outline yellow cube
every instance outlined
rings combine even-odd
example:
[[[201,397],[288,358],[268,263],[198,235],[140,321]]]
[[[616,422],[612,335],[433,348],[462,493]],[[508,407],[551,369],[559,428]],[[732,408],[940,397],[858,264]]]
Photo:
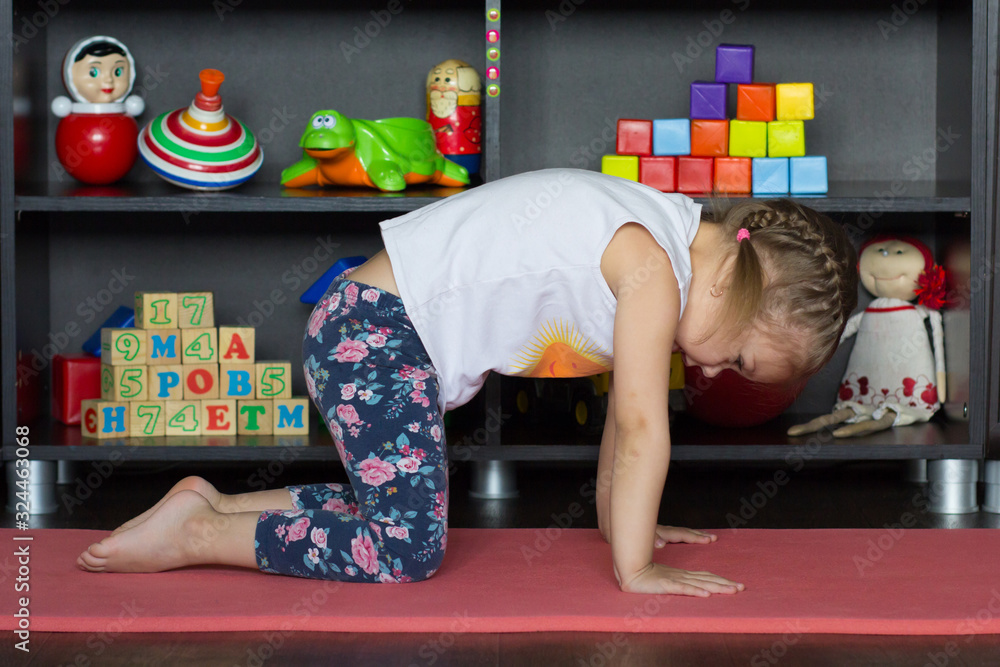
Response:
[[[639,157],[631,155],[602,155],[601,170],[602,173],[619,177],[635,181],[639,181]]]
[[[799,120],[791,121],[773,121],[768,123],[768,156],[772,158],[783,157],[800,157],[805,155],[805,135],[804,122]]]
[[[178,301],[176,293],[166,292],[135,292],[135,327],[146,329],[169,329],[178,328]]]
[[[814,118],[814,92],[812,83],[778,83],[776,87],[776,119],[780,121],[785,120],[808,120]]]
[[[101,363],[111,365],[143,365],[147,363],[147,333],[144,329],[126,328],[101,328]]]

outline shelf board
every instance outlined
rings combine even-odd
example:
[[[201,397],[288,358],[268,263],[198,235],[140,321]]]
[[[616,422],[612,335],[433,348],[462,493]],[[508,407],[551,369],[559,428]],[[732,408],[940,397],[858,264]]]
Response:
[[[408,212],[468,189],[421,186],[414,186],[398,193],[387,193],[365,188],[309,189],[286,189],[277,184],[249,183],[232,190],[217,192],[198,192],[181,189],[164,182],[119,183],[111,186],[86,186],[78,184],[46,184],[18,187],[15,196],[14,209],[21,211],[53,211],[192,212],[350,212],[385,211]]]
[[[983,457],[982,447],[969,443],[967,422],[939,421],[887,430],[856,441],[835,439],[827,433],[790,439],[784,432],[788,427],[812,417],[784,415],[763,425],[744,429],[714,428],[680,415],[672,426],[672,460],[683,461],[783,461],[792,465],[813,460],[899,460],[928,458],[978,459]],[[45,460],[176,461],[338,461],[338,455],[329,433],[315,426],[310,436],[236,436],[133,438],[98,440],[83,437],[79,428],[42,420],[30,425],[30,459]],[[504,427],[500,447],[477,446],[458,428],[448,429],[449,457],[452,462],[483,460],[597,460],[600,436],[583,434],[573,428],[546,424],[534,426],[510,425]],[[15,446],[3,446],[2,454],[5,461],[16,459]]]
[[[414,186],[400,193],[384,193],[365,188],[285,189],[279,185],[252,182],[229,191],[210,193],[187,191],[163,182],[140,182],[101,186],[53,183],[19,186],[15,195],[14,209],[22,211],[231,212],[321,212],[410,211],[465,190],[461,188],[445,188]],[[829,195],[823,196],[796,195],[794,199],[823,212],[965,212],[971,209],[970,186],[968,182],[938,182],[926,181],[906,182],[852,181],[831,183]],[[695,195],[696,202],[709,203],[712,197]],[[732,194],[727,200],[744,198]]]

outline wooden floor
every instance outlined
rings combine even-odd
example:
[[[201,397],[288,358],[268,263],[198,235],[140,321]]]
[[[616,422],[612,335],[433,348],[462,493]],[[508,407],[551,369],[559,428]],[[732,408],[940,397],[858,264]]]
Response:
[[[32,651],[28,656],[14,649],[11,637],[0,642],[0,665],[224,665],[259,666],[268,665],[399,665],[405,667],[439,665],[641,666],[786,665],[902,665],[931,666],[1000,665],[1000,635],[964,637],[931,636],[755,635],[565,633],[356,635],[332,633],[205,633],[193,634],[98,634],[32,633]],[[1000,516],[989,513],[949,516],[929,514],[922,485],[906,482],[902,463],[812,464],[798,472],[765,464],[674,463],[660,512],[662,522],[704,528],[724,528],[741,512],[748,528],[883,528],[913,517],[917,527],[1000,527]],[[253,481],[270,476],[265,465],[122,465],[103,476],[89,463],[78,463],[69,476],[76,481],[59,487],[64,506],[56,514],[33,517],[33,526],[110,529],[154,503],[179,477],[200,473],[228,493],[251,490]],[[596,516],[589,502],[595,471],[594,464],[521,464],[518,468],[519,499],[503,501],[472,500],[468,494],[470,467],[462,463],[452,474],[451,527],[548,527],[576,501],[588,510],[572,527],[596,528]],[[290,467],[274,478],[271,486],[342,479],[339,467],[310,464]],[[789,476],[783,485],[772,484],[779,469]],[[5,514],[0,524],[12,526],[13,515]]]

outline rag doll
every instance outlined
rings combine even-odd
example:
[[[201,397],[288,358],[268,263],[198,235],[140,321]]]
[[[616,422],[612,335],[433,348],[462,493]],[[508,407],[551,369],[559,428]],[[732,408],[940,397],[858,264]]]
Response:
[[[848,321],[840,342],[852,335],[857,335],[832,413],[790,428],[787,434],[794,436],[817,431],[827,426],[846,424],[832,431],[835,437],[849,437],[929,420],[938,409],[945,396],[945,373],[942,318],[938,310],[945,305],[945,271],[933,261],[930,249],[918,240],[903,236],[879,235],[862,245],[858,266],[861,283],[875,298],[864,311],[854,314]],[[929,320],[930,336],[924,322]]]

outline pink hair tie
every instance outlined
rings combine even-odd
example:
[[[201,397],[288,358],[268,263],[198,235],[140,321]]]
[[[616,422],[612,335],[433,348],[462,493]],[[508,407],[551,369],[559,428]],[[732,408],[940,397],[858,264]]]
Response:
[[[737,234],[737,242],[740,242],[744,240],[749,239],[750,235],[749,230],[745,228],[741,228]]]

